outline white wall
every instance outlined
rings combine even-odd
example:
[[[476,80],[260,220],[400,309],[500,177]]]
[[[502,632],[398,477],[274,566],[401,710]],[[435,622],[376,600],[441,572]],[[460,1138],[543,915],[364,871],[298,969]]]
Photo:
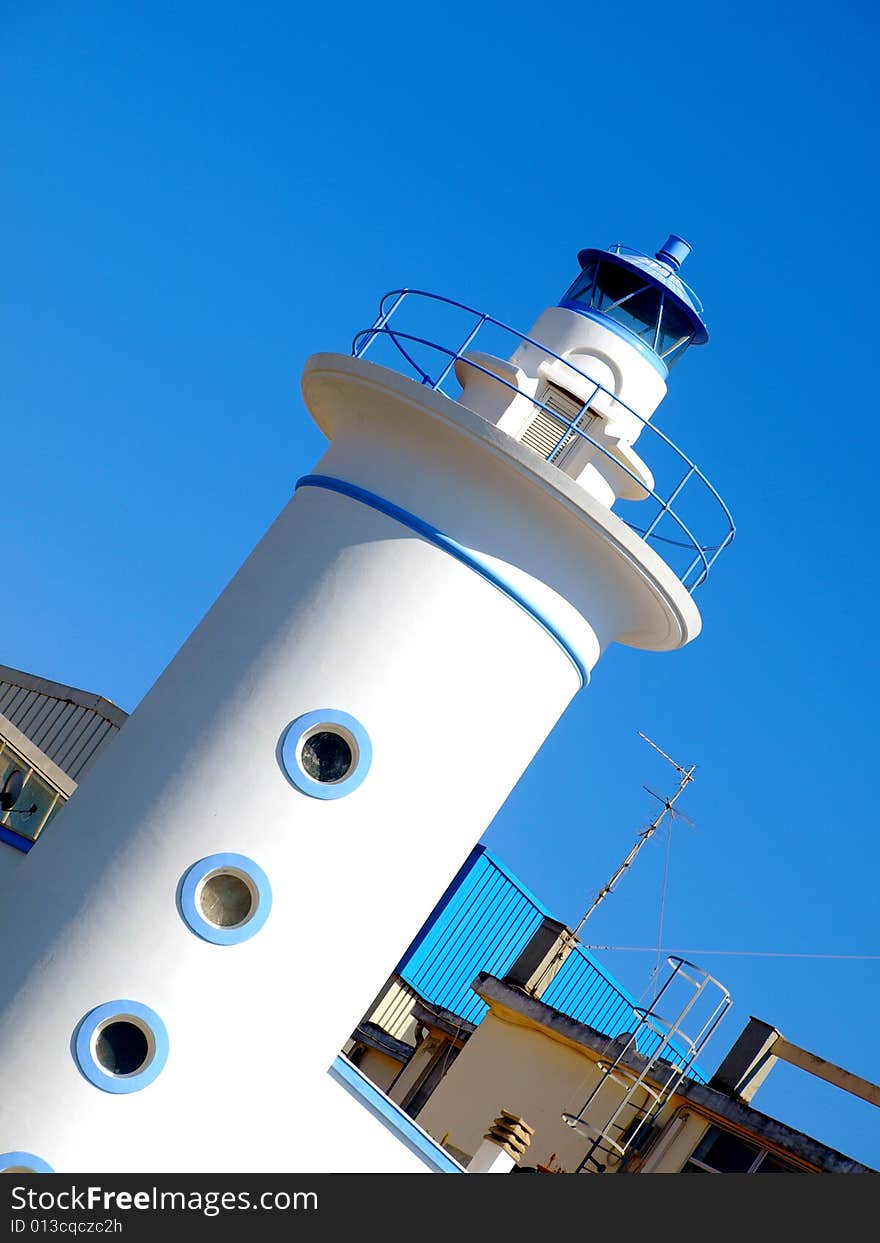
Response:
[[[325,1123],[337,1085],[327,1082],[325,1070],[443,889],[523,771],[578,685],[573,665],[534,621],[466,567],[373,511],[329,493],[306,489],[299,493],[99,761],[53,827],[52,849],[34,850],[0,918],[7,953],[0,959],[0,1150],[32,1150],[59,1170],[274,1170],[373,1167],[375,1150]],[[68,1049],[74,1026],[91,1007],[115,998],[133,998],[157,1010],[169,1030],[171,1052],[166,1068],[150,1088],[121,1098],[98,1091],[81,1076]],[[183,871],[204,855],[226,850],[253,856],[275,890],[272,913],[263,931],[242,946],[218,947],[194,937],[177,913],[174,894]],[[290,787],[275,756],[280,737],[293,717],[323,706],[354,713],[371,734],[374,756],[368,779],[352,795],[332,803],[311,799]],[[376,851],[376,839],[400,843],[398,851]]]
[[[574,664],[545,628],[482,576],[396,521],[347,497],[308,487],[296,495],[59,815],[49,848],[33,851],[0,914],[0,1049],[0,1150],[30,1150],[61,1171],[245,1171],[414,1168],[409,1150],[374,1139],[375,1118],[349,1110],[326,1069],[459,866],[507,796],[580,684]],[[349,372],[312,386],[310,408],[337,439],[318,469],[352,479],[426,518],[489,559],[573,636],[588,667],[616,635],[637,624],[672,634],[670,595],[620,551],[626,538],[556,489],[540,460],[450,402],[345,359]],[[154,1084],[130,1095],[106,1095],[81,1076],[69,1049],[75,1026],[95,1005],[127,997],[156,1009],[170,1032],[170,1057]],[[242,945],[219,947],[197,938],[179,917],[174,897],[181,877],[193,862],[218,851],[250,855],[272,882],[275,903],[265,928]],[[279,765],[278,745],[291,720],[325,707],[355,715],[371,736],[374,763],[363,785],[337,802],[313,799],[293,788]]]

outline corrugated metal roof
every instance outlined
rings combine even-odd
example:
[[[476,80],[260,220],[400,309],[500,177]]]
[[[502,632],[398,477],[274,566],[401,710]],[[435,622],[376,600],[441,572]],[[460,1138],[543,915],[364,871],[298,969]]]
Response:
[[[634,1010],[638,1003],[581,945],[576,945],[539,1000],[570,1017],[612,1037],[633,1031],[639,1019]],[[638,1034],[637,1049],[646,1057],[658,1052],[664,1037],[649,1028]],[[701,1082],[707,1082],[704,1073],[694,1062],[689,1068],[689,1074]],[[672,1048],[685,1060],[687,1055],[682,1045],[673,1039]]]
[[[632,1029],[634,1024],[633,1009],[636,1002],[591,956],[581,945],[575,945],[540,1000],[572,1018],[613,1036]]]
[[[72,779],[79,781],[100,752],[117,732],[127,718],[124,711],[107,699],[63,684],[0,665],[0,712]]]
[[[399,964],[396,972],[424,999],[476,1024],[481,1020],[488,1007],[469,987],[481,970],[503,977],[549,912],[489,851],[479,846],[474,849]]]
[[[397,967],[397,972],[423,999],[477,1025],[489,1008],[470,988],[480,971],[502,979],[550,911],[486,848],[478,845],[471,853]],[[575,946],[541,998],[545,1004],[612,1037],[633,1029],[638,1017],[633,1013],[637,1002],[581,945]],[[650,1054],[661,1038],[649,1032],[642,1053]],[[690,1074],[704,1082],[703,1073],[695,1066]]]

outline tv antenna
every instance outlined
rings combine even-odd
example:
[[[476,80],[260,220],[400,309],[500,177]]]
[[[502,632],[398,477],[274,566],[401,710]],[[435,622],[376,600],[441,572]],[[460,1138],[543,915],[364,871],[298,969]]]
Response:
[[[604,900],[611,895],[618,883],[633,864],[641,851],[658,830],[667,816],[673,821],[679,818],[693,828],[695,823],[675,807],[676,802],[695,778],[696,764],[686,768],[674,760],[643,732],[637,731],[639,736],[675,769],[679,777],[679,786],[670,796],[659,795],[648,787],[644,787],[662,806],[649,824],[641,830],[626,856],[606,883],[600,888],[591,904],[571,933],[570,940],[580,942],[580,932]],[[534,982],[530,991],[536,993],[544,979],[564,955],[565,949],[564,945],[557,952]]]

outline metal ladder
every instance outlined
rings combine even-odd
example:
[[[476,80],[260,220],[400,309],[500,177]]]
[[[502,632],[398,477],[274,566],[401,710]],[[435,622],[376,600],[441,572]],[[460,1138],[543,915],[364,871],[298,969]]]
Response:
[[[563,1112],[562,1121],[591,1142],[576,1172],[604,1172],[610,1162],[619,1163],[661,1112],[730,1007],[730,992],[711,975],[683,958],[671,956],[666,959],[672,970],[649,1008],[632,1007],[637,1022],[613,1059],[597,1062],[600,1079],[576,1113]],[[674,986],[683,984],[690,994],[673,1020],[664,1019],[656,1009]],[[610,1112],[601,1126],[587,1120],[585,1114],[603,1093],[612,1097]],[[683,1026],[690,1015],[700,1024],[695,1034],[690,1037]],[[653,1047],[648,1057],[639,1050],[639,1040]],[[695,1008],[701,1002],[702,1018]]]

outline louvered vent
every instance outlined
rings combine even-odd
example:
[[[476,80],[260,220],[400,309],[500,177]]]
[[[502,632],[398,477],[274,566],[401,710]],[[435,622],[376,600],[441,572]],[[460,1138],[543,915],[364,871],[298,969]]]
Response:
[[[559,457],[575,438],[576,434],[570,431],[566,435],[566,430],[570,423],[576,419],[583,405],[576,397],[553,385],[548,385],[544,393],[538,395],[538,399],[551,411],[557,412],[564,417],[558,420],[548,410],[538,409],[521,437],[521,441],[537,452],[546,460],[558,461]],[[586,429],[595,417],[587,410],[577,422],[578,428]]]

